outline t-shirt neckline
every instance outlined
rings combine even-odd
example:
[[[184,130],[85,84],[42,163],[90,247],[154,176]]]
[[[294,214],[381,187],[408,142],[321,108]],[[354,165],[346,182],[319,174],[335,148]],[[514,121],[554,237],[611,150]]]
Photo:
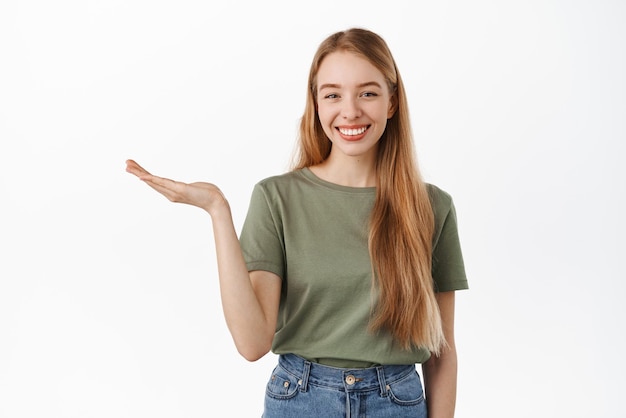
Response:
[[[319,177],[312,172],[309,167],[305,167],[300,171],[306,178],[316,184],[329,189],[337,191],[353,193],[364,194],[375,194],[376,187],[357,187],[341,185],[324,180]]]

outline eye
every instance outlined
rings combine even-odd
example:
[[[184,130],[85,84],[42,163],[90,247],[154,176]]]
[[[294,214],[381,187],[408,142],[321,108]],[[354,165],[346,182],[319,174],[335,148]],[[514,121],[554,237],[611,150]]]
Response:
[[[377,93],[373,92],[364,92],[360,95],[363,97],[377,97],[378,95]]]
[[[338,95],[334,93],[332,93],[325,95],[324,98],[327,99],[335,99],[339,97]]]

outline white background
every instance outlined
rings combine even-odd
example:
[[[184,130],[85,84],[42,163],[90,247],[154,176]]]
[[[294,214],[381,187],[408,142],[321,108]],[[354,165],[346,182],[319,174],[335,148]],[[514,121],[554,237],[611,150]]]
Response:
[[[619,260],[625,256],[626,173],[623,164],[626,136],[626,3],[617,0],[441,1],[232,1],[59,1],[7,0],[0,4],[0,417],[260,417],[265,383],[276,359],[271,355],[250,364],[237,354],[222,317],[209,216],[196,208],[171,203],[124,171],[126,158],[133,158],[154,173],[184,181],[206,180],[218,184],[229,198],[238,230],[242,223],[254,182],[287,169],[304,103],[308,69],[316,46],[330,33],[356,25],[381,33],[393,51],[408,91],[419,159],[425,178],[451,193],[455,200],[471,290],[457,294],[457,340],[459,355],[458,417],[623,417],[625,275]]]

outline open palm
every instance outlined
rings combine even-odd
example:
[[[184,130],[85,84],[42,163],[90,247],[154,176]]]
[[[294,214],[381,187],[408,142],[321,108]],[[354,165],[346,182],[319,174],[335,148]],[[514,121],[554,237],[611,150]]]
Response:
[[[136,176],[169,200],[173,202],[189,204],[203,209],[210,213],[212,208],[216,207],[217,205],[225,203],[226,199],[219,188],[213,184],[204,182],[185,183],[153,175],[146,170],[133,160],[126,160],[126,171]]]

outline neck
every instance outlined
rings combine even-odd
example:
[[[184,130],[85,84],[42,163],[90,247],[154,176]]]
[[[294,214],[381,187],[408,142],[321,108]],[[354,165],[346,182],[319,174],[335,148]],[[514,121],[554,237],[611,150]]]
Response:
[[[375,162],[373,156],[343,156],[339,157],[335,156],[331,153],[328,158],[320,164],[310,167],[311,171],[323,180],[343,186],[356,187],[376,187],[376,173]]]

